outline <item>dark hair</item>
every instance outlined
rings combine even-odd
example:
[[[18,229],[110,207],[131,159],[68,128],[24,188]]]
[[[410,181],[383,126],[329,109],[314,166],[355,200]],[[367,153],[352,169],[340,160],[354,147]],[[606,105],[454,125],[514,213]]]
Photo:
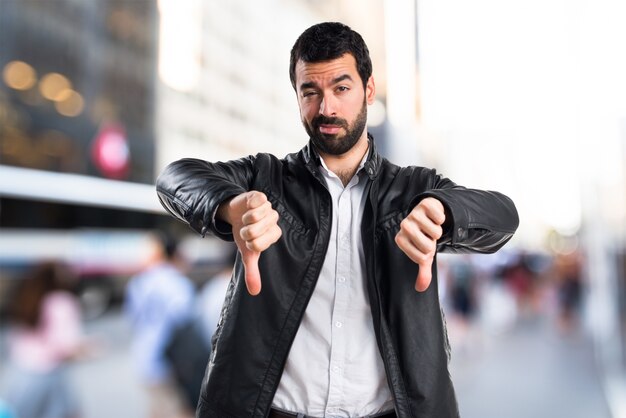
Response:
[[[162,239],[162,243],[164,250],[165,255],[168,260],[174,259],[178,254],[179,240],[175,237],[171,235],[166,235],[161,238]]]
[[[171,261],[175,259],[179,254],[179,250],[180,240],[175,234],[168,231],[155,230],[153,232],[153,236],[158,246],[162,249],[165,259]]]
[[[20,278],[9,302],[8,311],[10,320],[16,324],[20,324],[30,328],[36,328],[41,318],[41,310],[44,298],[51,292],[59,290],[70,290],[69,282],[72,278],[70,271],[65,265],[50,261],[46,261],[35,265]]]
[[[362,80],[364,89],[372,73],[372,65],[367,46],[361,36],[346,25],[336,22],[326,22],[312,26],[303,32],[292,47],[290,59],[290,77],[292,85],[296,90],[295,66],[299,60],[310,63],[325,61],[339,58],[347,53],[353,55],[356,61],[357,70]]]

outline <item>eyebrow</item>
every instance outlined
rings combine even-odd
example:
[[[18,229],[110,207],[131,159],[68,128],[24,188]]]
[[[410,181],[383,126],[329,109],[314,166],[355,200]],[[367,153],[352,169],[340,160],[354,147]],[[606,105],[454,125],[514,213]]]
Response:
[[[348,80],[353,81],[352,77],[348,74],[344,74],[342,75],[337,77],[332,80],[333,85],[341,82],[345,80]],[[310,88],[314,88],[318,86],[317,83],[313,82],[305,82],[300,85],[300,89],[302,90]]]
[[[344,74],[334,79],[333,80],[332,84],[336,84],[341,82],[345,80],[353,81],[352,77],[348,74]]]

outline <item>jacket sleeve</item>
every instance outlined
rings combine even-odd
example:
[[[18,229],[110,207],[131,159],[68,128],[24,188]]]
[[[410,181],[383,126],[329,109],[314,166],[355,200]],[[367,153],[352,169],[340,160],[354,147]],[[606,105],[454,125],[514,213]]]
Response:
[[[158,177],[156,183],[157,194],[160,202],[167,211],[180,220],[186,223],[194,230],[204,237],[209,230],[218,237],[227,240],[233,240],[231,229],[224,224],[216,223],[215,216],[217,209],[223,201],[249,190],[254,173],[254,163],[255,157],[250,156],[242,159],[225,162],[212,163],[197,159],[182,159],[168,165]]]
[[[430,174],[430,189],[420,194],[414,199],[412,207],[427,197],[433,197],[442,202],[446,211],[446,221],[444,225],[444,233],[438,244],[438,251],[453,253],[494,253],[507,243],[511,239],[519,224],[519,218],[515,205],[511,199],[500,192],[471,189],[459,186],[447,178],[435,174],[433,170]]]

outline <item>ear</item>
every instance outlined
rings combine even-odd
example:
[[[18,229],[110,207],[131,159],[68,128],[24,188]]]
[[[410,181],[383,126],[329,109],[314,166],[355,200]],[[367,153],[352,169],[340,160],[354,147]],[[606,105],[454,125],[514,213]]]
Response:
[[[366,100],[368,105],[372,105],[374,103],[375,97],[375,91],[376,91],[374,78],[372,74],[369,78],[366,85],[365,92]]]

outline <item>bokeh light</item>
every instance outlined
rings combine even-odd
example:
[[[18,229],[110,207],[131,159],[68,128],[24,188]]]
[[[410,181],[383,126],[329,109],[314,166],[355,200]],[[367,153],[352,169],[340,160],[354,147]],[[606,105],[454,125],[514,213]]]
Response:
[[[72,117],[78,116],[82,112],[84,108],[84,100],[82,96],[77,92],[69,89],[65,89],[59,92],[56,97],[60,99],[55,102],[55,107],[59,113],[65,116]]]
[[[32,66],[22,61],[12,61],[5,65],[3,72],[3,79],[6,85],[17,90],[29,90],[36,82],[36,73]]]
[[[42,96],[49,100],[56,101],[66,101],[72,94],[67,92],[72,88],[70,81],[64,76],[58,73],[49,73],[43,76],[40,82],[39,87]]]

